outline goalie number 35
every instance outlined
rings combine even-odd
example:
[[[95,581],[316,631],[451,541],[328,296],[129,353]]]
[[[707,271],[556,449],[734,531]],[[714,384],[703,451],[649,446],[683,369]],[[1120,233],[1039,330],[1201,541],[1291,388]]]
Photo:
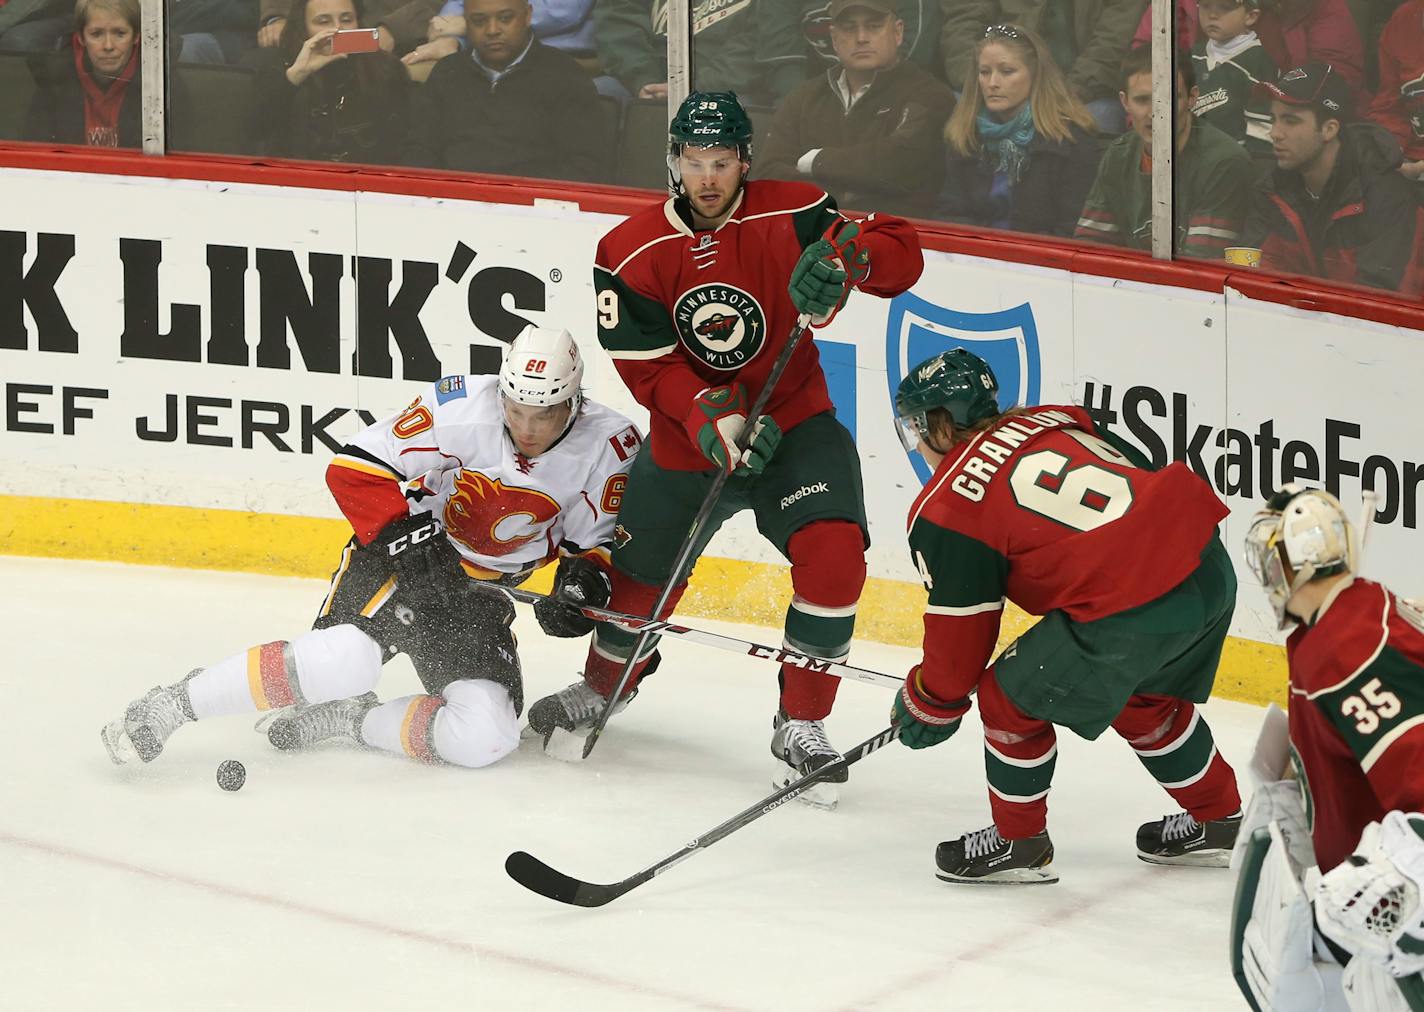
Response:
[[[1373,678],[1363,685],[1358,693],[1347,697],[1340,703],[1340,711],[1344,717],[1355,720],[1355,731],[1362,735],[1373,734],[1380,726],[1381,722],[1399,715],[1402,710],[1401,701],[1396,694],[1384,688],[1378,678]]]

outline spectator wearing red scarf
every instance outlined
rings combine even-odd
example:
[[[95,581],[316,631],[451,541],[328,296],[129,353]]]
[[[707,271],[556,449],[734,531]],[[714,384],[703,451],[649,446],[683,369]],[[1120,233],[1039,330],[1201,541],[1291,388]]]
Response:
[[[103,147],[141,147],[139,30],[140,8],[138,0],[78,0],[75,10],[76,27],[70,52],[56,53],[47,63],[36,67],[37,90],[28,114],[26,139]]]

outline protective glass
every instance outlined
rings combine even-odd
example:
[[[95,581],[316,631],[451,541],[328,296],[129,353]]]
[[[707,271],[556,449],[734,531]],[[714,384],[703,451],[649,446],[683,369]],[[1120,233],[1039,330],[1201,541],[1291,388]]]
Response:
[[[927,417],[924,411],[896,417],[896,431],[902,444],[907,452],[915,452],[928,429]]]

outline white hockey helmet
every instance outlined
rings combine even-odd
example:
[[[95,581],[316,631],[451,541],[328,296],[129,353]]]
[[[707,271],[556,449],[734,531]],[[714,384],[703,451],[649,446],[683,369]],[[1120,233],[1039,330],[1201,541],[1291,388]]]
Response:
[[[571,401],[571,418],[576,415],[581,404],[583,364],[576,342],[567,330],[536,327],[530,323],[515,339],[502,366],[499,377],[499,388],[505,397],[519,404],[543,407]]]
[[[1355,571],[1357,550],[1352,526],[1338,500],[1326,490],[1305,488],[1291,482],[1270,499],[1265,509],[1257,514],[1246,536],[1245,549],[1246,561],[1264,588],[1278,619],[1279,628],[1284,629],[1296,619],[1286,611],[1290,598],[1313,579]]]

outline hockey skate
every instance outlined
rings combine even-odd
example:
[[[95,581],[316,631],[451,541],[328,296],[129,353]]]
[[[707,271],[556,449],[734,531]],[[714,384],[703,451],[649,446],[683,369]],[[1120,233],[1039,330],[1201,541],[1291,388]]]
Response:
[[[582,760],[585,741],[598,721],[607,699],[581,679],[563,689],[540,699],[529,708],[525,736],[540,738],[545,753],[561,760],[573,762]],[[613,716],[620,713],[637,694],[636,689],[618,701],[612,712]]]
[[[369,692],[358,696],[334,700],[293,709],[290,713],[279,717],[267,725],[267,736],[273,746],[284,751],[303,749],[324,741],[338,739],[364,746],[360,731],[365,715],[378,701],[375,693]]]
[[[158,686],[127,706],[124,717],[105,726],[101,732],[101,738],[112,761],[120,766],[137,758],[146,763],[151,762],[161,754],[167,740],[180,725],[196,719],[187,695],[187,682],[202,669],[195,669],[179,682],[168,687]]]
[[[770,749],[777,762],[772,785],[779,788],[843,758],[828,741],[822,720],[790,719],[784,710],[779,710],[773,720],[773,736]],[[814,808],[833,810],[838,804],[840,784],[848,781],[848,769],[842,767],[797,796],[797,800]]]
[[[1050,884],[1058,881],[1058,876],[1051,863],[1054,855],[1054,849],[1046,830],[1032,837],[1010,841],[1003,840],[996,826],[991,826],[938,845],[935,856],[937,877],[943,881],[973,884]]]
[[[1240,813],[1204,823],[1198,821],[1186,812],[1178,812],[1139,827],[1136,839],[1139,858],[1147,863],[1207,867],[1228,867],[1242,818]]]

